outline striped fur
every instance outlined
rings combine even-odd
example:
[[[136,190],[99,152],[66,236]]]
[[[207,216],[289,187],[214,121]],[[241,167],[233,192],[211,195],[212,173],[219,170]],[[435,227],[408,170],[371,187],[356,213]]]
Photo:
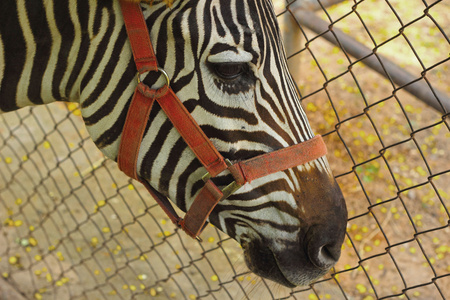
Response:
[[[169,2],[155,1],[151,5],[142,4],[159,63],[170,75],[173,89],[225,158],[236,161],[305,141],[314,136],[300,103],[295,86],[289,73],[276,19],[270,0],[178,0]],[[76,0],[1,0],[0,8],[0,113],[23,107],[57,101],[79,102],[86,126],[94,142],[106,156],[116,159],[121,133],[130,99],[136,85],[134,64],[117,1]],[[325,157],[304,165],[264,177],[244,186],[234,195],[220,203],[210,216],[210,222],[240,242],[244,249],[249,267],[257,273],[289,286],[307,284],[328,270],[337,259],[345,230],[346,211],[341,192],[334,180]],[[185,144],[159,107],[154,107],[139,153],[138,164],[140,175],[159,191],[170,198],[183,210],[187,210],[202,185],[201,178],[205,171]],[[222,70],[233,72],[230,62],[242,70],[236,78],[225,78]],[[149,85],[158,85],[164,81],[151,72],[144,80]],[[327,239],[319,248],[333,253],[310,253],[314,243]],[[219,185],[227,184],[231,176],[224,174],[217,179]]]

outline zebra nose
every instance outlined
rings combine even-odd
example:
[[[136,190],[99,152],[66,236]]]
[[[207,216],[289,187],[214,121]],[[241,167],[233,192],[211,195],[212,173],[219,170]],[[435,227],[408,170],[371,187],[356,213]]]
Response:
[[[308,232],[308,238],[307,251],[309,259],[314,266],[321,269],[329,269],[335,265],[339,258],[341,253],[341,247],[343,240],[343,234],[334,231],[323,227],[324,226],[316,226]]]

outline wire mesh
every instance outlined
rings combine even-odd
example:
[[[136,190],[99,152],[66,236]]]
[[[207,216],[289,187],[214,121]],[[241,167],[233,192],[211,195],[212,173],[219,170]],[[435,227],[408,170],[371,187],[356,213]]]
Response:
[[[323,135],[329,149],[328,158],[346,199],[349,211],[349,225],[341,259],[331,272],[311,286],[288,289],[254,275],[246,268],[239,244],[209,225],[203,235],[204,242],[200,243],[178,232],[143,188],[124,176],[111,161],[105,159],[91,141],[83,125],[78,108],[75,104],[56,103],[40,107],[28,108],[0,116],[0,270],[3,280],[0,284],[0,299],[6,295],[5,288],[10,287],[11,299],[199,299],[450,299],[449,229],[450,183],[450,130],[446,99],[441,96],[449,92],[449,3],[444,1],[364,0],[343,2],[327,7],[329,1],[308,1],[317,9],[313,14],[329,24],[323,32],[313,32],[301,21],[301,11],[295,6],[301,1],[275,1],[275,7],[285,39],[290,66],[313,130]],[[435,100],[433,109],[407,92],[408,87],[418,82],[425,83]],[[413,79],[401,85],[394,81],[382,57],[386,57],[413,75]],[[352,50],[342,44],[338,30],[371,50],[357,59],[350,54]],[[363,63],[374,57],[386,74],[378,74]],[[334,45],[323,38],[329,33],[337,40]]]

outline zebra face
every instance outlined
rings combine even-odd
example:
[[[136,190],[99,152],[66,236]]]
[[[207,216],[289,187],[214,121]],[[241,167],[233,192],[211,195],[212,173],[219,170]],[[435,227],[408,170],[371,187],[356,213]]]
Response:
[[[224,157],[236,162],[303,142],[314,136],[301,106],[295,86],[289,73],[276,18],[269,0],[222,1],[218,0],[189,1],[176,1],[169,10],[162,3],[146,8],[145,13],[159,64],[168,72],[172,80],[172,88],[191,114]],[[209,221],[243,245],[247,266],[257,274],[288,286],[307,285],[324,274],[337,262],[344,237],[347,215],[343,196],[331,173],[326,157],[322,157],[307,164],[261,178],[243,186],[238,192],[219,203],[210,215]],[[159,107],[154,107],[148,129],[141,145],[138,163],[140,176],[186,211],[203,185],[201,178],[205,171]],[[219,186],[225,186],[233,179],[225,172],[213,180]],[[155,74],[149,74],[145,80],[148,85],[159,84]]]

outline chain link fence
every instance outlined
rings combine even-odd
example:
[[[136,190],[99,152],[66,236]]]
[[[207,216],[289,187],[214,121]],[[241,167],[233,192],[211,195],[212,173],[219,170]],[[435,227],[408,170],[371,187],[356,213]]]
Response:
[[[313,129],[323,135],[329,149],[329,160],[346,199],[349,211],[349,226],[340,261],[331,272],[311,286],[288,289],[254,275],[246,268],[239,244],[209,225],[202,235],[204,240],[201,244],[176,229],[142,187],[118,171],[116,164],[104,158],[89,138],[76,105],[60,103],[25,109],[0,116],[0,299],[365,299],[450,299],[450,188],[450,148],[449,99],[450,3],[445,1],[406,0],[318,1],[274,2],[284,36],[290,67]]]

